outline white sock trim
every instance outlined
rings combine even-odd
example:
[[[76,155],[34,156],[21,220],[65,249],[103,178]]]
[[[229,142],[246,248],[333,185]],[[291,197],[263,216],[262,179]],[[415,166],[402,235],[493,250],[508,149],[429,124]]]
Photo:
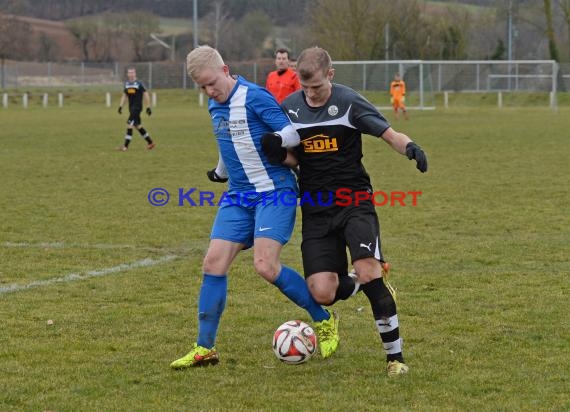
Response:
[[[385,349],[386,354],[396,354],[402,352],[402,341],[400,337],[399,339],[393,342],[383,343],[384,351]]]
[[[380,333],[386,333],[394,330],[399,327],[398,316],[397,314],[389,318],[385,318],[378,320],[376,320],[376,325],[379,332]]]

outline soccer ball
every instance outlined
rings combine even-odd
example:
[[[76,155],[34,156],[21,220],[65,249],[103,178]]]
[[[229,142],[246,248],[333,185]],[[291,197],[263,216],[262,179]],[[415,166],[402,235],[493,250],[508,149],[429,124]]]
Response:
[[[316,350],[317,342],[317,337],[311,326],[299,320],[292,320],[284,323],[278,327],[273,336],[273,350],[278,359],[285,363],[294,365],[303,363],[310,359]]]

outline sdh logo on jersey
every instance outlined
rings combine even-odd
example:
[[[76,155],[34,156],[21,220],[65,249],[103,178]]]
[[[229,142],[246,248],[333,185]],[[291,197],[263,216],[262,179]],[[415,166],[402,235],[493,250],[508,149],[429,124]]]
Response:
[[[302,141],[305,153],[310,153],[333,152],[338,151],[337,138],[328,136],[321,134],[310,137]]]

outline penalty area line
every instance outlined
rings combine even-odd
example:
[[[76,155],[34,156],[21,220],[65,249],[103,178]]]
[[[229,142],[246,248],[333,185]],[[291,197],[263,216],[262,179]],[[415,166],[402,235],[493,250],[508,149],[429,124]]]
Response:
[[[169,255],[156,259],[147,258],[135,262],[122,264],[112,267],[89,271],[82,274],[73,273],[60,277],[43,280],[37,280],[25,285],[14,284],[6,286],[0,286],[0,295],[10,293],[41,287],[47,286],[58,283],[63,283],[103,276],[124,271],[142,267],[148,267],[158,265],[178,258],[178,255]]]

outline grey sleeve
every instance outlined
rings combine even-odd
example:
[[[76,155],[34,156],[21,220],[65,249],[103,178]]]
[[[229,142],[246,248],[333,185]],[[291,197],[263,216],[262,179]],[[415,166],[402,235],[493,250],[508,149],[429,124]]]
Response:
[[[379,137],[384,133],[384,131],[390,127],[390,125],[386,118],[365,98],[359,94],[355,92],[353,97],[350,118],[351,122],[357,129],[363,133]]]

